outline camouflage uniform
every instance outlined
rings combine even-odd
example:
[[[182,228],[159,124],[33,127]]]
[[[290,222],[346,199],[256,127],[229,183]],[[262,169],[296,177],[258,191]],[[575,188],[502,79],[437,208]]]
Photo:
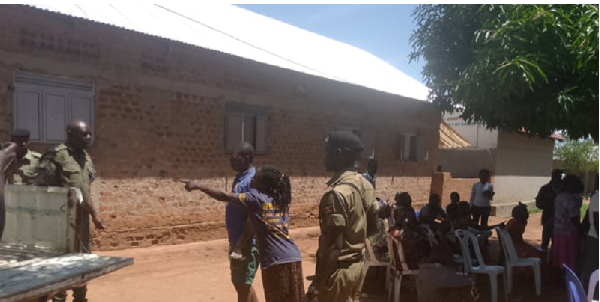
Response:
[[[21,159],[17,159],[9,169],[7,172],[7,184],[23,184],[30,185],[35,183],[36,168],[42,154],[29,150]]]
[[[357,293],[359,284],[362,277],[363,261],[363,252],[367,237],[373,235],[377,232],[377,215],[378,207],[372,185],[362,175],[350,169],[335,174],[328,183],[328,189],[320,201],[319,212],[321,235],[319,239],[319,249],[317,253],[317,269],[314,285],[318,292],[318,301],[339,302],[353,301],[354,297]],[[335,235],[342,233],[342,237]]]
[[[39,185],[79,188],[83,196],[83,204],[78,204],[76,223],[76,233],[78,238],[79,244],[76,248],[76,252],[87,253],[91,253],[91,246],[90,225],[89,220],[90,212],[88,208],[85,204],[89,204],[91,198],[90,194],[91,184],[95,176],[95,171],[93,163],[90,156],[85,150],[77,151],[64,144],[60,144],[55,148],[44,153],[39,162],[37,172],[37,180]],[[87,289],[85,285],[73,289],[74,302],[87,301],[85,298]],[[66,301],[66,293],[62,292],[53,297],[53,301]]]

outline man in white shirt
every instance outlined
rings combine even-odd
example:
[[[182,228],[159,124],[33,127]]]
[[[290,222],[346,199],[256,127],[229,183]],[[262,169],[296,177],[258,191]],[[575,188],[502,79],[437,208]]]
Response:
[[[486,169],[482,169],[479,173],[480,182],[475,183],[472,188],[470,203],[472,210],[473,219],[475,223],[484,226],[488,226],[488,221],[491,211],[491,201],[494,194],[493,187],[490,183],[490,171]]]
[[[583,269],[581,277],[583,286],[587,286],[591,273],[599,268],[599,244],[598,235],[599,227],[598,229],[599,209],[598,182],[598,174],[596,174],[595,185],[595,191],[591,198],[588,210],[587,217],[590,226],[586,237],[584,259]],[[598,292],[596,289],[594,299],[598,301]]]

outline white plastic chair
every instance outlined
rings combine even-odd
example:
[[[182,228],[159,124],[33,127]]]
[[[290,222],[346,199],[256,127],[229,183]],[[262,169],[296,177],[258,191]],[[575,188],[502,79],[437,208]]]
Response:
[[[532,266],[534,272],[536,296],[541,296],[541,259],[537,258],[519,258],[516,251],[509,233],[500,227],[495,227],[496,231],[504,252],[505,258],[507,285],[507,292],[510,293],[512,289],[513,281],[513,267],[519,267]]]
[[[466,273],[481,274],[487,274],[490,279],[492,302],[498,302],[498,283],[497,278],[499,274],[504,274],[504,267],[498,266],[485,265],[480,249],[478,240],[475,235],[468,231],[464,230],[455,230],[455,233],[460,242],[461,250],[463,255],[464,269]],[[473,245],[478,265],[474,265],[471,256],[469,248],[469,242]],[[505,300],[507,300],[507,292],[505,289]],[[502,278],[504,281],[506,290],[506,279]]]
[[[400,261],[400,267],[403,269],[399,270],[394,265],[392,268],[394,273],[393,290],[393,300],[390,301],[399,302],[401,297],[401,285],[403,276],[408,275],[418,276],[418,270],[410,270],[406,261],[404,252],[403,247],[400,241],[390,235],[391,242],[396,246],[397,254]]]
[[[394,283],[396,267],[396,261],[394,255],[394,246],[393,237],[389,232],[386,236],[386,239],[390,261],[390,265],[388,269],[390,273],[390,277],[387,281],[386,286],[387,291],[388,289],[388,297],[389,301],[392,301],[393,295]],[[394,278],[391,277],[394,276]]]
[[[386,285],[388,284],[388,280],[390,280],[390,270],[389,268],[392,262],[388,261],[378,261],[374,253],[372,245],[368,237],[365,242],[366,249],[368,253],[363,265],[362,274],[361,280],[358,288],[361,292],[367,272],[370,267],[386,267]]]
[[[599,272],[600,271],[596,270],[591,274],[588,286],[587,298],[588,302],[596,301],[598,300],[593,300],[593,298],[596,286],[598,285],[599,279]]]

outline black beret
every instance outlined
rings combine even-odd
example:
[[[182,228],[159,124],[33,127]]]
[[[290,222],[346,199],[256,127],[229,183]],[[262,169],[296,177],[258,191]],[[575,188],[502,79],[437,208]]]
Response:
[[[26,129],[16,129],[11,133],[11,137],[30,137],[30,131]]]
[[[363,151],[364,147],[359,137],[353,133],[349,131],[336,131],[330,133],[324,141],[329,145],[338,148],[347,149],[353,151]]]

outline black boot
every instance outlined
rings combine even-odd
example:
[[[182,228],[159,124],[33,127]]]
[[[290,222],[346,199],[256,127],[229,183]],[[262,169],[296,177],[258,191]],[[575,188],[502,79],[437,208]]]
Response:
[[[55,302],[66,302],[67,295],[65,291],[55,294],[52,298],[52,301]]]
[[[47,302],[49,298],[46,294],[45,296],[39,297],[37,301],[38,302]]]
[[[87,287],[86,286],[82,286],[82,287],[73,288],[73,302],[87,302],[86,295],[87,291]]]

